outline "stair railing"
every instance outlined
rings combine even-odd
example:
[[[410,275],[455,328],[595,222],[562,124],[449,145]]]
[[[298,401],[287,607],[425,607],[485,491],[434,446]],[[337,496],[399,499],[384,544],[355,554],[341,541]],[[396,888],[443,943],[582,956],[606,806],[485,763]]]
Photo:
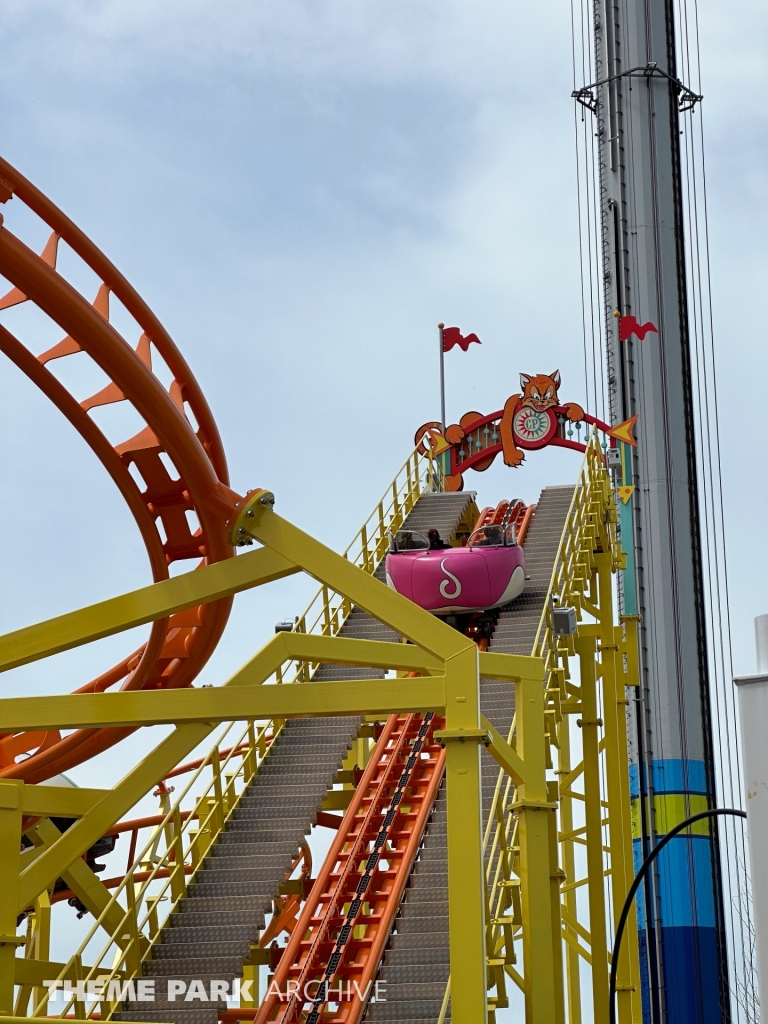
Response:
[[[584,771],[583,766],[570,767],[567,716],[575,713],[575,688],[568,673],[568,657],[575,654],[575,637],[555,634],[552,611],[557,607],[574,607],[578,623],[593,628],[601,612],[595,591],[596,554],[609,554],[611,573],[624,567],[624,557],[616,532],[616,505],[598,436],[593,435],[585,454],[557,552],[548,591],[531,654],[545,659],[545,705],[548,766],[561,781],[549,783],[551,804],[558,804],[558,847],[565,870],[557,862],[552,865],[552,876],[560,879],[560,907],[568,987],[579,988],[578,958],[591,962],[590,932],[577,920],[575,894],[579,887],[595,883],[594,879],[577,878],[574,844],[586,844],[586,827],[574,828],[573,802],[584,803],[584,794],[574,792],[573,785]],[[508,978],[525,993],[524,967],[518,967],[520,955],[514,946],[521,941],[523,928],[521,870],[518,839],[518,818],[513,808],[518,798],[516,784],[503,771],[499,772],[484,835],[486,861],[488,986],[496,992],[488,999],[491,1011],[509,1006],[505,982]],[[626,753],[607,765],[604,738],[600,763],[591,768],[600,773],[603,792],[608,770],[628,776]],[[604,859],[606,878],[611,879],[612,859],[626,859],[626,851],[608,843]],[[449,977],[437,1023],[445,1022],[450,1001]],[[602,816],[607,805],[603,800],[597,814],[601,838],[609,819]],[[516,746],[516,717],[507,738],[511,746]],[[617,652],[623,656],[629,648],[617,635]],[[625,685],[631,685],[631,666],[625,661]],[[572,998],[565,1005],[576,1005]]]
[[[566,966],[566,988],[574,987],[565,1005],[574,1005],[573,996],[583,982],[577,965],[580,958],[593,965],[592,998],[599,1001],[604,998],[597,980],[598,958],[606,965],[609,951],[593,947],[589,926],[577,920],[576,889],[589,885],[591,906],[608,904],[612,888],[615,901],[620,870],[631,875],[631,852],[607,835],[607,800],[601,799],[597,808],[585,805],[585,794],[574,790],[574,785],[588,770],[598,782],[604,798],[611,784],[609,778],[628,780],[626,743],[609,757],[603,717],[583,724],[599,728],[598,760],[589,764],[586,755],[575,769],[570,763],[569,716],[579,713],[584,694],[570,679],[568,661],[576,652],[576,637],[580,632],[595,639],[595,679],[601,677],[602,644],[596,635],[603,615],[613,621],[612,592],[606,609],[599,607],[598,584],[598,555],[608,555],[610,574],[624,567],[624,557],[615,527],[617,517],[614,495],[598,437],[593,434],[583,462],[553,567],[549,590],[531,654],[544,658],[548,765],[560,781],[549,783],[550,803],[557,805],[558,859],[552,866],[552,876],[560,879],[560,909]],[[496,984],[495,1007],[506,1007],[505,975],[525,992],[525,978],[516,967],[515,943],[522,938],[522,918],[519,851],[517,841],[517,817],[511,807],[518,798],[513,780],[500,773],[484,840],[492,842],[486,871],[489,899],[488,943],[489,981]],[[597,838],[604,872],[598,877],[587,877],[586,867],[574,855],[575,844],[584,849]],[[553,612],[558,607],[576,610],[577,635],[559,635],[554,631]],[[609,627],[617,654],[624,655],[623,627]],[[590,840],[587,822],[574,829],[574,801],[582,808],[576,817],[587,819],[591,815],[595,829]],[[626,660],[618,675],[617,688],[632,684],[631,665]],[[611,714],[606,694],[603,716]],[[514,745],[514,721],[509,740]]]
[[[431,451],[424,453],[415,448],[384,492],[381,499],[343,552],[344,557],[372,575],[387,552],[390,534],[397,532],[422,494],[442,491],[444,483],[440,460],[433,459]],[[350,601],[321,586],[301,616],[297,618],[293,631],[332,636],[337,635],[351,611]],[[308,681],[317,666],[301,662],[290,662],[276,673],[277,683]]]
[[[130,984],[140,973],[141,964],[157,940],[165,921],[173,913],[203,862],[206,853],[232,815],[247,785],[258,771],[279,729],[271,723],[255,724],[229,723],[223,727],[212,749],[201,760],[173,804],[167,794],[173,790],[161,785],[157,791],[166,807],[143,846],[81,944],[55,980],[66,985],[64,1007],[57,1017],[62,1018],[74,1013],[75,1018],[109,1020],[126,999]],[[48,1016],[48,989],[33,1010],[32,1017]],[[117,914],[118,927],[110,929],[108,924]]]

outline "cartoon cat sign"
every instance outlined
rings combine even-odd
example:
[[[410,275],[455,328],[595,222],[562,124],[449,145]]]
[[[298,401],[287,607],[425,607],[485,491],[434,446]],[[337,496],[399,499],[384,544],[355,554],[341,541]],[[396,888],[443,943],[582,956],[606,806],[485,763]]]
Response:
[[[574,402],[560,403],[558,394],[561,383],[560,372],[556,370],[551,374],[520,374],[521,392],[510,397],[500,411],[486,415],[474,411],[464,414],[458,422],[448,426],[443,435],[441,424],[434,421],[424,424],[416,433],[415,442],[422,454],[429,450],[442,461],[447,491],[457,491],[463,489],[463,474],[469,468],[482,472],[491,465],[497,454],[502,453],[505,464],[511,467],[519,467],[525,459],[525,450],[536,450],[553,445],[586,451],[588,425],[593,425],[613,439],[618,436],[634,445],[631,429],[634,421],[613,428],[585,412],[579,404]],[[585,431],[583,441],[580,433],[583,426]]]
[[[570,402],[559,407],[558,392],[561,381],[559,371],[555,370],[552,374],[531,376],[520,373],[521,394],[510,397],[505,404],[500,426],[504,461],[508,466],[517,466],[524,460],[524,454],[520,449],[526,447],[534,449],[545,446],[552,440],[557,430],[558,418],[553,410],[560,408],[568,422],[579,423],[584,420],[584,410],[579,404]]]

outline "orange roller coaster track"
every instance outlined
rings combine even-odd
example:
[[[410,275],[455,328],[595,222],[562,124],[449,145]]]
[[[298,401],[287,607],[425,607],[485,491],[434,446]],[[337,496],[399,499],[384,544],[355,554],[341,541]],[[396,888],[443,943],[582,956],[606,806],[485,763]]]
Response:
[[[305,1019],[308,1024],[356,1024],[361,1019],[444,772],[446,754],[433,737],[434,728],[443,721],[431,714],[390,715],[273,977],[273,983],[256,1016],[255,1024],[276,1021],[285,1024]]]
[[[0,299],[0,311],[31,301],[66,333],[64,339],[37,357],[5,327],[0,325],[0,349],[53,402],[86,441],[111,476],[131,510],[145,545],[154,582],[167,579],[172,562],[197,557],[205,564],[232,557],[228,521],[238,508],[241,497],[229,488],[225,454],[212,413],[191,370],[162,324],[124,277],[80,229],[10,164],[0,157],[0,202],[15,198],[40,218],[52,232],[41,254],[37,255],[0,223],[0,272],[14,287]],[[124,690],[188,687],[209,658],[223,632],[233,602],[228,598],[154,622],[145,645],[75,692],[100,692],[118,684]],[[80,729],[63,738],[57,731],[0,737],[0,776],[38,783],[90,758],[127,736],[129,729]],[[110,383],[94,394],[78,400],[48,367],[49,362],[83,352],[106,373]],[[122,401],[130,403],[146,425],[134,436],[114,446],[90,415],[92,409]],[[63,242],[96,274],[100,282],[95,300],[91,304],[57,269],[59,250]],[[134,350],[109,321],[110,295],[115,297],[135,320],[140,337]],[[153,356],[163,361],[174,379],[167,390],[153,369]],[[23,752],[31,755],[21,762],[15,761]]]

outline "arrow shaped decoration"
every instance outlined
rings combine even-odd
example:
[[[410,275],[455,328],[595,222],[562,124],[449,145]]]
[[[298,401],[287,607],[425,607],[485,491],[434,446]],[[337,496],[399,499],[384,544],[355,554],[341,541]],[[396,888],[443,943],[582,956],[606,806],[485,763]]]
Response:
[[[632,431],[638,418],[639,414],[636,415],[612,428],[607,434],[617,440],[627,443],[633,447],[637,447],[637,442]]]

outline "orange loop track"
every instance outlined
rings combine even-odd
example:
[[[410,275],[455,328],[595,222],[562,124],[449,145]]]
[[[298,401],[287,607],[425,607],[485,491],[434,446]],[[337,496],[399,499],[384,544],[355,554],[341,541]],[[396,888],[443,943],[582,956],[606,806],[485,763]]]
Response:
[[[49,398],[86,441],[114,481],[132,513],[146,549],[154,582],[168,578],[171,563],[192,558],[206,564],[234,556],[228,537],[228,522],[242,498],[229,488],[225,454],[212,413],[195,378],[170,336],[137,292],[81,230],[11,165],[0,157],[0,203],[15,198],[40,218],[52,232],[42,253],[38,256],[8,229],[0,217],[0,273],[14,286],[0,300],[0,312],[30,301],[66,333],[62,341],[36,357],[6,326],[0,325],[0,350]],[[229,598],[155,622],[145,645],[75,692],[99,692],[119,684],[121,689],[188,687],[206,663],[222,635],[232,604]],[[57,732],[0,736],[0,776],[39,783],[106,750],[133,730],[113,728],[78,730],[63,738]],[[48,368],[50,361],[85,353],[106,374],[110,383],[95,394],[77,399]],[[146,424],[137,435],[114,445],[90,415],[97,407],[127,401]],[[87,300],[56,268],[60,243],[70,247],[101,281],[94,301]],[[139,339],[135,350],[109,322],[110,295],[117,299],[136,322]],[[167,389],[153,370],[153,356],[162,360],[174,379]]]

